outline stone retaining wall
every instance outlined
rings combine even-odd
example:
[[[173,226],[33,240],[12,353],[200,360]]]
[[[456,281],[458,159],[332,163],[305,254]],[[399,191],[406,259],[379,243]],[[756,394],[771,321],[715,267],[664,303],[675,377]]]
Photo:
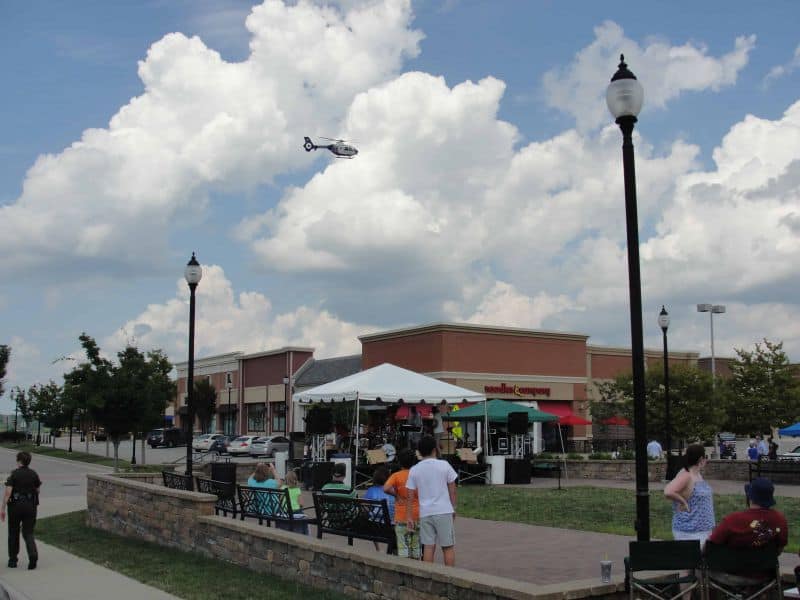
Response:
[[[569,479],[591,479],[629,481],[635,481],[635,461],[629,460],[566,460],[566,467]],[[712,460],[707,463],[704,472],[704,476],[709,479],[717,479],[737,481],[749,481],[748,461],[718,460]],[[666,461],[648,461],[648,475],[649,481],[663,481],[666,473]],[[541,462],[554,463],[554,459]]]
[[[88,524],[107,531],[199,553],[203,555],[324,589],[331,589],[355,598],[374,600],[566,600],[585,598],[619,600],[625,596],[622,576],[616,576],[611,584],[602,584],[594,580],[541,586],[461,569],[409,560],[378,553],[362,553],[347,547],[333,546],[313,538],[228,518],[213,515],[214,497],[206,494],[167,489],[159,485],[139,481],[144,477],[89,474],[87,495]]]

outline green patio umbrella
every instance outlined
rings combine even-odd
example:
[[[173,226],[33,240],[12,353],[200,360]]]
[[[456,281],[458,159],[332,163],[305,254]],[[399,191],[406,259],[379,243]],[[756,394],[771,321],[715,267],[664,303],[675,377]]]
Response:
[[[512,401],[497,399],[487,400],[486,407],[481,404],[476,404],[441,417],[445,421],[466,421],[470,422],[483,421],[488,418],[488,422],[499,423],[508,423],[508,413],[519,412],[528,412],[529,423],[557,421],[559,417]]]

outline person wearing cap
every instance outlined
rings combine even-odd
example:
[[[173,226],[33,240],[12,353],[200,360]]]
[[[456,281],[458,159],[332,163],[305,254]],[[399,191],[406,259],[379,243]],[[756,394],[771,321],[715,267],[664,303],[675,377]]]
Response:
[[[355,490],[350,486],[345,483],[347,468],[346,463],[335,463],[333,471],[333,480],[322,487],[321,491],[324,493],[333,493],[348,496],[355,499],[357,495]]]
[[[727,514],[713,530],[708,541],[716,545],[724,545],[741,548],[762,548],[774,543],[779,553],[788,544],[788,524],[784,515],[773,508],[775,504],[773,483],[767,478],[756,478],[744,487],[749,507],[745,510]]]

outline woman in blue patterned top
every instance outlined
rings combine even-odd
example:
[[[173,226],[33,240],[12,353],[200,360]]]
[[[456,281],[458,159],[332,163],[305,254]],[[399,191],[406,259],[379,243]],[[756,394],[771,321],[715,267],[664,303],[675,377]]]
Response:
[[[710,535],[715,525],[715,520],[712,489],[704,479],[701,472],[707,461],[703,445],[692,444],[688,447],[685,455],[686,465],[665,488],[664,493],[665,497],[673,502],[673,517],[672,524],[673,536],[675,540],[699,540],[702,546]]]

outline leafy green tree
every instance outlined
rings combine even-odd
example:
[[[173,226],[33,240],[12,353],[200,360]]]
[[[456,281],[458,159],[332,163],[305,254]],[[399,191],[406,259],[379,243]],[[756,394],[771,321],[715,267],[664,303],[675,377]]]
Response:
[[[114,460],[118,461],[119,443],[129,432],[133,433],[133,446],[131,462],[136,463],[136,433],[149,429],[160,422],[165,408],[175,393],[175,387],[169,376],[173,366],[161,350],[153,350],[145,354],[130,345],[118,353],[116,365],[102,357],[100,349],[94,339],[84,333],[79,337],[88,360],[64,377],[69,380],[70,388],[68,394],[70,401],[88,411],[97,423],[103,426],[114,447]]]
[[[40,444],[41,438],[41,425],[43,423],[52,429],[59,427],[63,420],[64,416],[63,404],[61,396],[61,387],[53,381],[49,381],[48,383],[43,385],[35,384],[28,389],[27,397],[29,404],[31,417],[37,421],[37,428],[36,445]]]
[[[193,405],[194,411],[200,423],[201,431],[206,434],[210,426],[211,419],[216,411],[217,392],[215,388],[208,379],[204,379],[195,380],[194,384]]]
[[[30,403],[30,400],[27,395],[26,391],[17,386],[12,390],[11,395],[12,401],[15,403],[17,412],[26,424],[26,428],[28,427],[33,419]]]
[[[670,367],[670,407],[671,435],[673,441],[684,440],[692,441],[712,439],[724,419],[724,410],[716,400],[710,375],[694,367],[682,365],[675,365]],[[633,384],[631,374],[623,374],[611,381],[598,384],[598,398],[591,401],[590,410],[594,426],[603,431],[602,421],[614,415],[620,415],[633,421]],[[647,438],[665,439],[666,428],[665,411],[665,390],[662,364],[658,363],[649,366],[645,374],[645,394]]]
[[[9,361],[11,352],[11,348],[6,345],[0,345],[0,396],[2,396],[4,392],[4,383],[7,370],[7,365]]]
[[[800,381],[794,377],[793,369],[783,349],[783,342],[774,343],[764,338],[763,342],[755,344],[754,350],[735,349],[738,358],[731,364],[732,377],[723,385],[727,388],[726,402],[727,416],[725,427],[735,433],[746,435],[770,431],[771,426],[785,426],[800,420]]]

